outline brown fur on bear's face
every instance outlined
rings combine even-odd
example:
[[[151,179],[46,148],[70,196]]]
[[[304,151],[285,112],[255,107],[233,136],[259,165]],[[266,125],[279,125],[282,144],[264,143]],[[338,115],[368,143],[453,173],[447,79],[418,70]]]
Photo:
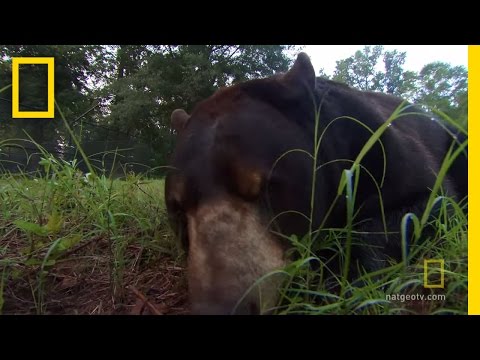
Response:
[[[273,216],[283,211],[294,210],[305,213],[309,210],[301,199],[309,195],[305,180],[312,165],[308,158],[300,154],[290,154],[271,171],[274,163],[286,150],[310,144],[302,131],[289,123],[288,119],[273,107],[250,98],[239,92],[230,91],[223,94],[218,94],[196,108],[179,137],[173,163],[180,171],[174,172],[167,178],[166,195],[168,209],[175,219],[184,219],[174,226],[183,233],[183,242],[188,248],[188,275],[190,296],[194,313],[230,313],[244,293],[258,278],[285,265],[285,245],[271,233]],[[274,306],[279,277],[275,276],[271,281],[266,281],[243,301],[237,312],[255,313]],[[306,222],[301,216],[285,214],[282,220],[290,218],[287,227],[281,230],[292,233],[305,228]],[[296,173],[302,178],[300,187],[291,173]],[[262,305],[258,300],[258,291],[262,292]]]
[[[170,173],[166,181],[166,202],[172,222],[188,251],[188,280],[193,312],[202,314],[257,313],[275,305],[277,288],[281,278],[277,275],[264,281],[247,295],[246,292],[259,278],[268,273],[281,268],[286,264],[285,254],[286,246],[271,230],[293,233],[304,231],[307,226],[305,219],[298,215],[287,214],[281,215],[281,223],[285,225],[280,229],[278,223],[273,221],[275,214],[293,210],[304,214],[308,213],[309,172],[312,166],[311,160],[302,154],[292,153],[273,168],[274,163],[283,153],[295,148],[311,151],[311,141],[301,127],[291,122],[285,114],[272,104],[253,97],[240,84],[219,91],[208,99],[198,104],[190,116],[182,110],[172,112],[172,126],[178,134],[177,142],[172,165],[179,170]],[[278,87],[279,95],[289,101],[315,85],[315,75],[308,57],[302,53],[289,73],[258,81]],[[245,299],[237,306],[237,302],[245,295]]]

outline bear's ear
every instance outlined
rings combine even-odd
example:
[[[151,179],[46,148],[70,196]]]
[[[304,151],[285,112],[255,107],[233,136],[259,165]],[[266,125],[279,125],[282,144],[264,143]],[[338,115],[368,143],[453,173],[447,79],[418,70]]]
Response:
[[[316,81],[316,77],[315,72],[309,57],[306,53],[299,53],[295,62],[290,70],[284,75],[283,79],[290,87],[297,88],[307,88],[309,92],[314,90]]]
[[[180,133],[182,131],[186,124],[190,116],[185,110],[181,109],[177,109],[172,112],[171,117],[171,127],[174,129],[176,133]]]

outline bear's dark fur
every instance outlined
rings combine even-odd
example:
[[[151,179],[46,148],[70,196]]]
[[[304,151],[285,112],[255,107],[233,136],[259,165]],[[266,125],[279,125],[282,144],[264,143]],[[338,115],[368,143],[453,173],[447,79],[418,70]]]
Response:
[[[273,228],[285,234],[305,235],[310,227],[312,178],[314,165],[310,154],[314,154],[315,109],[320,109],[317,136],[321,141],[318,151],[312,229],[316,229],[323,223],[324,227],[342,228],[347,222],[345,196],[339,196],[327,219],[325,216],[337,195],[338,186],[344,169],[349,169],[370,137],[402,103],[402,99],[386,94],[360,91],[332,81],[316,78],[309,58],[304,54],[300,54],[291,70],[266,79],[254,80],[223,89],[199,104],[190,115],[178,110],[172,114],[172,122],[179,135],[172,163],[176,169],[167,178],[165,198],[174,229],[182,233],[183,242],[189,250],[189,281],[194,311],[200,313],[228,313],[238,298],[257,277],[277,267],[289,259],[281,259],[289,245],[268,231]],[[452,145],[458,147],[465,139],[455,136],[447,127],[416,108],[407,105],[399,118],[391,123],[377,142],[361,161],[362,167],[355,200],[355,230],[368,234],[360,237],[360,245],[354,246],[352,266],[359,264],[369,270],[375,270],[385,265],[388,258],[401,259],[400,225],[402,217],[410,211],[421,217],[445,156]],[[467,196],[467,159],[465,150],[451,168],[443,183],[445,193],[459,200]],[[378,191],[372,176],[380,188],[388,232],[395,233],[385,237]],[[270,264],[267,259],[279,257]]]

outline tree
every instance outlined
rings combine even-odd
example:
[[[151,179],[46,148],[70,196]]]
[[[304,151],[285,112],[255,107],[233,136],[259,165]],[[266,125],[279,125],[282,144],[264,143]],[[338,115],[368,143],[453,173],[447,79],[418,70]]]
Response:
[[[91,84],[96,83],[105,69],[93,65],[93,59],[99,58],[103,50],[100,46],[34,45],[20,45],[16,46],[0,46],[0,84],[11,84],[11,57],[55,57],[55,98],[66,118],[70,120],[83,113],[91,106],[93,101]],[[55,119],[11,119],[11,88],[0,94],[0,111],[4,117],[2,121],[4,134],[13,137],[17,136],[24,137],[23,131],[29,133],[37,142],[42,143],[51,139],[53,143],[67,136],[58,112],[55,111]],[[47,66],[26,66],[20,69],[20,110],[35,109],[42,110],[46,108],[46,88]]]
[[[423,104],[431,108],[435,108],[444,112],[453,119],[465,125],[467,124],[468,112],[468,73],[466,68],[462,66],[452,66],[446,63],[440,62],[434,62],[424,66],[418,76],[418,90],[415,100],[419,103]]]
[[[468,114],[467,70],[462,66],[453,67],[448,64],[437,62],[425,65],[419,73],[403,70],[406,58],[406,53],[395,50],[391,51],[383,51],[383,47],[379,46],[371,47],[366,45],[362,51],[358,51],[352,56],[338,61],[334,75],[333,80],[339,81],[362,90],[381,91],[405,98],[411,102],[425,105],[430,109],[434,108],[442,111],[459,123],[466,125]],[[384,69],[382,72],[380,60],[383,56]]]
[[[376,70],[377,64],[383,52],[383,46],[365,46],[362,51],[358,50],[354,55],[345,59],[336,62],[336,69],[332,79],[336,81],[342,82],[362,90],[383,91],[383,83],[385,75],[383,72]]]
[[[318,72],[318,75],[316,76],[326,79],[330,79],[330,76],[325,72],[324,68],[320,68]]]
[[[194,104],[210,96],[219,88],[249,79],[267,76],[279,71],[287,71],[291,61],[284,53],[291,47],[272,45],[268,46],[248,45],[191,45],[167,46],[147,46],[129,50],[135,55],[134,60],[129,62],[132,70],[128,72],[128,76],[120,76],[109,84],[103,91],[114,95],[115,100],[109,106],[110,113],[105,119],[106,124],[130,135],[140,137],[155,146],[163,158],[172,144],[169,122],[171,112],[178,107],[191,111]],[[121,65],[125,50],[117,52],[117,67]],[[127,59],[133,59],[130,54]]]
[[[408,97],[415,88],[416,75],[415,72],[409,71],[404,71],[403,66],[405,64],[406,56],[406,52],[400,52],[396,50],[391,51],[386,51],[383,56],[383,60],[385,71],[384,79],[383,83],[385,92],[398,96],[406,96]]]

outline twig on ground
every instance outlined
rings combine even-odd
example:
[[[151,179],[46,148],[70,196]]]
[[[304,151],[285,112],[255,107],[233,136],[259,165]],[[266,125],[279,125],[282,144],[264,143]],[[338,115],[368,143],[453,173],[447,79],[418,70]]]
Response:
[[[126,287],[133,292],[137,298],[141,299],[148,308],[156,315],[163,315],[165,314],[161,311],[154,305],[140,292],[135,288],[136,287],[131,286]]]

